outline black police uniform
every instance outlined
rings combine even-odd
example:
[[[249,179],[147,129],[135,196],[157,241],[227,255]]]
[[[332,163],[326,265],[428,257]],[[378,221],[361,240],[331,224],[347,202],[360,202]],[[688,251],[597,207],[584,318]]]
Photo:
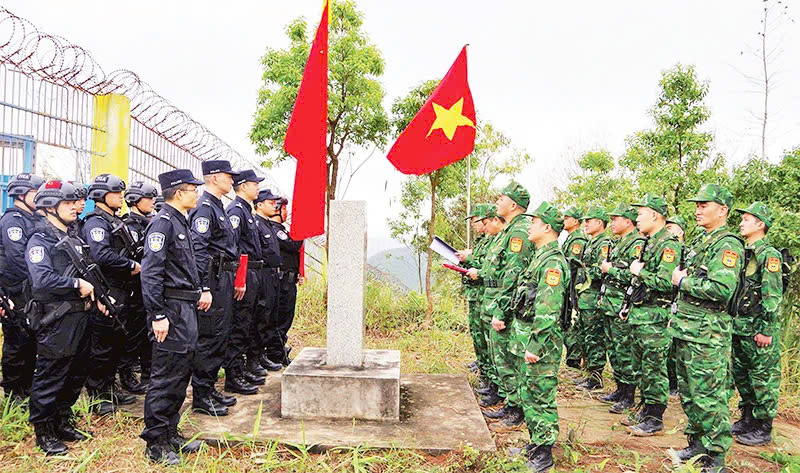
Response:
[[[261,241],[262,255],[264,266],[260,273],[262,290],[258,302],[257,314],[251,326],[248,353],[248,359],[260,359],[263,365],[267,365],[266,341],[272,325],[276,323],[277,319],[280,280],[278,274],[281,263],[280,249],[277,236],[274,229],[269,220],[257,214],[255,220]]]
[[[261,279],[259,275],[264,265],[262,257],[261,243],[250,203],[238,195],[227,207],[227,213],[235,234],[240,253],[248,255],[248,264],[246,286],[246,292],[243,299],[239,301],[234,301],[233,318],[230,335],[225,358],[226,378],[226,391],[233,378],[245,377],[243,357],[248,347],[248,334],[257,307],[257,303],[261,290]],[[263,378],[259,381],[256,376],[248,375],[245,380],[250,383],[264,384]]]
[[[154,217],[145,237],[145,250],[142,264],[141,283],[149,337],[152,344],[152,367],[145,401],[144,416],[146,426],[140,437],[150,444],[165,440],[165,436],[175,432],[180,417],[179,410],[184,402],[198,343],[198,320],[196,303],[200,296],[201,283],[192,242],[192,234],[186,217],[171,205],[164,205],[161,211]],[[156,342],[152,329],[152,322],[164,318],[169,319],[169,328],[166,338],[160,343]]]
[[[40,327],[36,333],[37,345],[37,358],[30,399],[30,422],[36,427],[65,421],[71,416],[71,407],[78,398],[87,376],[89,350],[89,312],[94,306],[90,299],[80,297],[77,272],[66,252],[55,248],[57,243],[65,237],[85,256],[89,253],[82,240],[69,236],[44,219],[29,240],[27,246],[26,260],[33,299],[38,307],[38,314],[44,317],[64,302],[70,303],[69,310],[51,324]]]
[[[14,313],[7,314],[5,319],[1,318],[3,330],[2,363],[2,379],[0,383],[6,394],[24,398],[29,395],[34,371],[36,356],[36,336],[26,323],[23,310],[30,296],[24,294],[23,290],[28,276],[28,270],[25,259],[27,242],[34,231],[34,227],[42,221],[43,217],[39,214],[32,213],[16,207],[9,207],[0,219],[0,283],[15,307]]]
[[[141,388],[143,389],[149,379],[151,362],[151,355],[152,351],[147,333],[146,316],[144,308],[140,279],[140,274],[133,277],[132,290],[126,307],[124,324],[128,332],[118,369],[121,378],[131,373],[138,362],[141,372]],[[130,213],[122,217],[129,230],[132,238],[135,242],[137,249],[143,248],[147,226],[150,222],[150,218],[131,211]]]
[[[126,304],[135,280],[131,273],[137,263],[129,257],[122,238],[112,233],[112,228],[124,224],[120,218],[100,208],[96,208],[86,216],[82,228],[83,239],[89,245],[89,257],[98,264],[110,287],[110,295],[116,302],[117,307],[123,308],[123,312],[127,312]],[[98,311],[93,311],[90,317],[91,345],[91,354],[90,371],[86,386],[89,394],[94,396],[101,395],[105,398],[111,394],[114,384],[115,376],[123,351],[125,336],[118,324]],[[113,395],[119,400],[119,393]]]
[[[204,398],[211,394],[225,355],[230,332],[233,304],[233,285],[235,272],[238,266],[238,248],[234,231],[225,211],[221,199],[205,191],[198,200],[198,205],[190,214],[192,238],[202,290],[212,293],[212,305],[206,312],[198,311],[198,345],[194,362],[192,381],[194,399]]]
[[[285,349],[288,333],[294,319],[299,271],[299,252],[303,242],[291,239],[281,223],[271,220],[270,222],[274,230],[279,242],[282,263],[279,272],[280,283],[278,308],[275,323],[271,324],[266,342],[267,348],[267,355],[269,359],[277,363],[287,364],[287,356]]]

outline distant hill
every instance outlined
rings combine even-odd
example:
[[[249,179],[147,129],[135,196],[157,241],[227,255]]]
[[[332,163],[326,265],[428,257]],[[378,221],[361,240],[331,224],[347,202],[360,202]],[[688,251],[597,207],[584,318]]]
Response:
[[[369,265],[373,266],[382,272],[390,274],[409,289],[419,292],[423,291],[420,281],[424,284],[424,272],[427,259],[425,254],[421,254],[420,267],[418,267],[417,256],[413,251],[405,247],[399,247],[381,251],[369,257],[367,261]]]

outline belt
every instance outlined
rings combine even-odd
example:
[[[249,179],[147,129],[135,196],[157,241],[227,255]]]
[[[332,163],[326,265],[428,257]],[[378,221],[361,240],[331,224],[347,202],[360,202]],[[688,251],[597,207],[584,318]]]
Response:
[[[284,271],[278,267],[277,272],[278,274],[281,279],[284,279],[285,275],[288,280],[296,279],[298,273],[294,271]]]
[[[51,311],[57,308],[64,302],[68,302],[70,305],[69,309],[65,313],[84,312],[90,310],[92,306],[90,298],[80,299],[68,301],[43,303],[43,312],[46,314]]]
[[[221,263],[220,267],[221,271],[232,272],[234,272],[238,270],[239,265],[238,261],[233,261],[229,262],[225,262]]]
[[[724,312],[727,308],[725,303],[715,301],[711,301],[704,299],[702,299],[686,294],[681,295],[681,300],[691,305],[699,306],[707,309],[719,312]]]
[[[254,260],[256,261],[248,261],[248,269],[252,269],[256,270],[261,269],[265,267],[265,263],[264,262],[259,260]]]
[[[499,280],[484,280],[483,283],[484,286],[490,288],[497,288],[501,287],[501,281]]]
[[[179,300],[191,302],[197,302],[201,295],[202,291],[199,289],[184,289],[168,288],[164,288],[164,297],[166,298]]]

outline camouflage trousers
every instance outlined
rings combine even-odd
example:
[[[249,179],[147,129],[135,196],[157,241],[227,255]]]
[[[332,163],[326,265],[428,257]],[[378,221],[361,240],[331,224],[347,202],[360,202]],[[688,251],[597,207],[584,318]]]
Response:
[[[546,363],[542,361],[533,364],[525,363],[524,358],[518,358],[519,362],[518,376],[519,384],[518,388],[520,403],[524,413],[525,419],[530,435],[530,440],[533,445],[553,445],[557,439],[559,431],[558,415],[556,399],[558,380],[557,376],[559,366],[558,359],[551,363]]]
[[[506,405],[515,406],[519,404],[517,393],[517,377],[519,358],[509,350],[511,331],[509,321],[507,328],[499,332],[493,329],[489,323],[489,346],[496,376],[499,394],[506,399]]]
[[[582,341],[585,354],[585,369],[590,372],[603,370],[606,363],[606,352],[605,317],[604,311],[597,309],[581,309],[580,314],[581,326],[583,333]]]
[[[606,313],[604,319],[604,329],[607,346],[608,358],[613,371],[613,378],[617,384],[636,384],[638,377],[633,362],[632,345],[633,347],[632,332],[632,326],[625,321],[621,320],[617,314],[610,315]]]
[[[573,318],[572,324],[565,334],[564,340],[564,344],[566,348],[566,360],[574,362],[579,365],[585,356],[584,349],[584,342],[583,338],[584,334],[584,330],[581,321],[580,313],[578,312]]]
[[[667,370],[667,360],[672,339],[667,330],[667,320],[657,323],[636,325],[632,325],[633,353],[633,369],[639,376],[638,385],[641,397],[645,404],[658,404],[667,405],[669,397],[669,384]]]
[[[751,406],[753,415],[756,419],[774,419],[777,413],[781,374],[779,334],[773,337],[773,341],[769,346],[762,348],[758,347],[752,336],[742,336],[734,335],[732,342],[732,373],[736,388],[741,396],[740,407]]]
[[[678,385],[683,409],[688,419],[685,435],[699,439],[708,451],[725,455],[732,445],[732,437],[730,431],[730,412],[728,404],[729,382],[729,360],[731,348],[730,343],[703,344],[674,338],[676,348]]]
[[[491,368],[492,362],[489,355],[488,344],[485,331],[483,325],[481,314],[481,305],[480,301],[468,301],[469,310],[468,321],[470,333],[479,368],[482,375],[487,376]]]
[[[669,382],[670,389],[677,388],[676,360],[676,356],[675,345],[674,339],[671,339],[670,347],[668,352],[667,361],[667,370]]]

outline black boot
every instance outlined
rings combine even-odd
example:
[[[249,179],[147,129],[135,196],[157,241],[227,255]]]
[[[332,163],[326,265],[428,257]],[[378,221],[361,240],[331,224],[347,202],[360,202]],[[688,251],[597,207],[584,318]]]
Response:
[[[569,359],[567,360],[566,361],[566,366],[576,369],[581,369],[581,361],[579,360]]]
[[[594,371],[589,374],[589,376],[579,383],[578,387],[589,391],[597,389],[602,388],[602,370]]]
[[[484,383],[483,380],[478,389],[475,390],[475,393],[481,396],[484,396],[488,394],[493,390],[496,390],[497,388],[493,383],[486,378]]]
[[[622,393],[617,401],[609,409],[609,413],[621,414],[625,411],[634,407],[636,386],[631,384],[622,384]]]
[[[180,434],[176,428],[171,428],[169,432],[168,441],[169,446],[177,453],[193,453],[198,451],[202,447],[202,442],[198,440],[192,441],[190,442]]]
[[[71,442],[88,440],[93,434],[92,432],[82,433],[76,430],[73,416],[62,416],[59,420],[57,424],[55,424],[54,435],[60,440],[67,442]]]
[[[479,404],[480,407],[490,407],[496,405],[502,401],[503,401],[503,397],[500,396],[498,390],[496,386],[494,386],[494,389],[488,394],[480,399]]]
[[[533,443],[529,443],[520,448],[515,447],[509,448],[508,453],[511,456],[525,455],[527,457],[529,453],[533,451],[536,447]]]
[[[256,386],[264,385],[266,381],[266,377],[264,376],[258,375],[247,370],[242,370],[244,380],[253,385]]]
[[[753,428],[754,419],[752,414],[753,406],[745,405],[741,407],[742,415],[740,419],[732,424],[731,429],[731,435],[741,435],[749,431]]]
[[[132,394],[136,394],[138,395],[145,394],[146,390],[145,386],[137,377],[133,370],[128,368],[120,370],[119,374],[120,384],[122,388]]]
[[[218,403],[224,406],[230,407],[236,405],[238,401],[236,397],[227,395],[218,391],[215,388],[210,391],[211,398]]]
[[[704,455],[698,460],[698,464],[702,467],[701,473],[721,473],[727,471],[725,467],[725,459],[724,455],[708,453],[709,454]]]
[[[617,383],[616,389],[614,391],[599,398],[600,401],[608,403],[615,403],[620,400],[623,395],[624,391],[626,385],[621,383]]]
[[[54,427],[52,423],[45,422],[40,424],[35,424],[34,428],[36,439],[36,444],[47,456],[62,455],[68,452],[68,447],[60,440],[56,437]]]
[[[124,392],[121,387],[115,384],[112,388],[109,394],[111,400],[115,406],[129,405],[135,403],[137,399],[136,396]]]
[[[537,473],[544,473],[548,471],[553,467],[554,463],[552,455],[552,445],[539,445],[527,454],[528,460],[527,464],[529,471],[533,471]]]
[[[477,362],[477,360],[475,360],[467,366],[468,371],[472,372],[473,373],[477,373],[479,368]]]
[[[514,430],[525,421],[524,417],[524,413],[521,407],[514,406],[509,408],[508,409],[508,414],[497,422],[490,425],[489,429],[495,432],[508,432]]]
[[[627,430],[633,434],[640,437],[657,435],[663,433],[663,414],[666,408],[666,405],[660,404],[653,404],[655,405],[646,404],[642,413],[642,421],[637,425],[628,427]]]
[[[219,403],[212,398],[210,394],[208,394],[193,398],[192,408],[194,412],[212,416],[227,416],[229,412],[227,407]]]
[[[678,459],[682,462],[686,462],[695,457],[699,455],[707,453],[707,451],[699,438],[692,436],[688,437],[689,445],[685,448],[677,452]]]
[[[491,419],[500,419],[508,415],[511,408],[507,405],[495,411],[484,411],[483,413],[484,417]]]
[[[245,369],[251,373],[258,376],[265,377],[267,376],[267,372],[261,365],[257,359],[252,358],[248,358],[246,364]]]
[[[750,446],[760,446],[769,444],[772,440],[772,436],[771,438],[773,419],[754,419],[752,422],[752,429],[742,434],[735,436],[736,441],[742,444]]]
[[[252,395],[258,393],[258,388],[247,381],[244,376],[242,369],[238,367],[230,368],[226,373],[225,383],[224,386],[224,390],[230,392],[247,395]]]
[[[265,353],[259,357],[259,362],[263,368],[269,371],[280,371],[284,366],[280,363],[276,363],[269,359]]]
[[[117,405],[113,404],[111,393],[95,393],[90,395],[90,409],[99,416],[103,416],[113,414],[117,409]]]
[[[149,443],[146,447],[146,455],[152,462],[165,465],[176,465],[180,464],[180,458],[171,447],[167,436],[164,436],[153,443]]]

